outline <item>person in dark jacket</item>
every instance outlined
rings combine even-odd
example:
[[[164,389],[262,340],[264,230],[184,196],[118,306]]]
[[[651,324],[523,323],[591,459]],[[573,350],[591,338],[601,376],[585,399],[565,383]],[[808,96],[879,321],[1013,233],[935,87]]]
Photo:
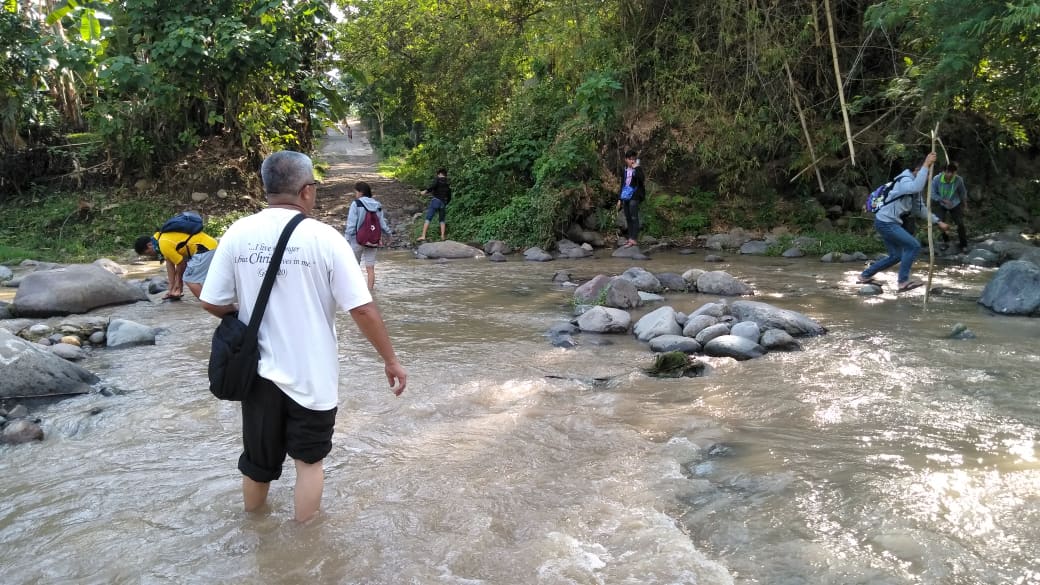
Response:
[[[429,187],[422,192],[423,195],[429,194],[433,195],[427,210],[421,236],[417,240],[423,242],[426,238],[429,225],[435,214],[439,217],[440,232],[441,240],[445,240],[446,232],[446,208],[451,198],[451,189],[448,181],[446,169],[442,168],[437,170],[436,177]]]
[[[617,208],[624,210],[627,228],[627,240],[623,247],[629,247],[637,245],[640,226],[639,219],[639,204],[645,199],[645,175],[639,166],[638,153],[634,150],[628,150],[625,155],[626,166],[618,201]]]

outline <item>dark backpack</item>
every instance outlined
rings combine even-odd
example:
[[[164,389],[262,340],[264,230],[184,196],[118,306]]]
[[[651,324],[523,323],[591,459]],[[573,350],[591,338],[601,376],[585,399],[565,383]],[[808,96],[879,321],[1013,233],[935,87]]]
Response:
[[[381,246],[382,232],[381,224],[378,212],[381,208],[379,208],[375,211],[370,210],[358,199],[355,204],[362,210],[362,218],[357,227],[355,238],[358,244],[363,246],[376,248]]]
[[[159,251],[158,239],[163,233],[170,232],[176,232],[185,234],[189,237],[175,246],[178,251],[186,247],[191,237],[203,231],[204,223],[201,215],[193,211],[185,211],[177,214],[166,221],[160,228],[158,234],[154,239],[154,248],[161,262],[162,257]],[[185,256],[191,256],[185,248]]]
[[[905,197],[913,195],[913,193],[904,193],[890,200],[889,201],[888,196],[896,184],[898,177],[878,187],[868,195],[864,207],[865,211],[872,213],[877,213],[884,206]]]

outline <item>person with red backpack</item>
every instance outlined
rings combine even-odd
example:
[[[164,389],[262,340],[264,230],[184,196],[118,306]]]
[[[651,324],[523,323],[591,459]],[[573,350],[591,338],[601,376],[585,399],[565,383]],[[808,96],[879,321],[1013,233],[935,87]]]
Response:
[[[355,200],[350,206],[346,223],[345,235],[352,248],[359,263],[365,267],[367,274],[367,281],[369,290],[374,291],[376,251],[382,245],[384,233],[388,237],[393,236],[392,231],[385,217],[381,204],[373,198],[371,187],[365,182],[357,182],[355,186]]]

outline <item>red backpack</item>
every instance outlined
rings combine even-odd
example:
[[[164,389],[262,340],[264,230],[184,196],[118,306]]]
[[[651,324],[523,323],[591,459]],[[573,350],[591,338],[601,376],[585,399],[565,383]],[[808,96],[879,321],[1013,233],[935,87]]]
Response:
[[[382,230],[378,210],[374,211],[367,209],[361,201],[357,199],[356,203],[360,208],[363,215],[356,232],[356,239],[357,243],[363,246],[377,248],[381,246],[382,234]]]

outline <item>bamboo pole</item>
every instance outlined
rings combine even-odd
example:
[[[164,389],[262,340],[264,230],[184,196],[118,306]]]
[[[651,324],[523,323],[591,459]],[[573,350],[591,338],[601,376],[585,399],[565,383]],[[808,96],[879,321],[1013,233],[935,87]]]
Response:
[[[815,171],[819,187],[821,193],[825,192],[825,188],[819,167],[815,165],[816,157],[815,151],[811,137],[800,101],[798,97],[796,87],[786,58],[783,64],[788,79],[797,113],[804,133],[811,159],[813,162],[811,165]]]
[[[856,138],[858,137],[886,117],[895,110],[893,109],[883,114],[852,136]],[[814,164],[822,160],[822,156],[814,159],[810,165],[804,168],[791,178],[789,182],[792,183],[796,180],[803,174],[813,168]]]
[[[927,237],[928,238],[929,258],[928,274],[924,298],[924,308],[927,308],[930,292],[932,287],[934,263],[935,254],[934,253],[933,230],[931,218],[931,202],[932,184],[934,169],[934,163],[928,167],[928,179],[926,185]],[[931,153],[935,153],[939,123],[937,123],[935,128],[931,134]]]
[[[853,139],[849,118],[844,96],[843,85],[839,63],[832,15],[829,0],[824,0],[824,3],[828,26],[828,31],[830,40],[833,64],[836,78],[837,89],[846,132],[852,166],[856,166]]]

